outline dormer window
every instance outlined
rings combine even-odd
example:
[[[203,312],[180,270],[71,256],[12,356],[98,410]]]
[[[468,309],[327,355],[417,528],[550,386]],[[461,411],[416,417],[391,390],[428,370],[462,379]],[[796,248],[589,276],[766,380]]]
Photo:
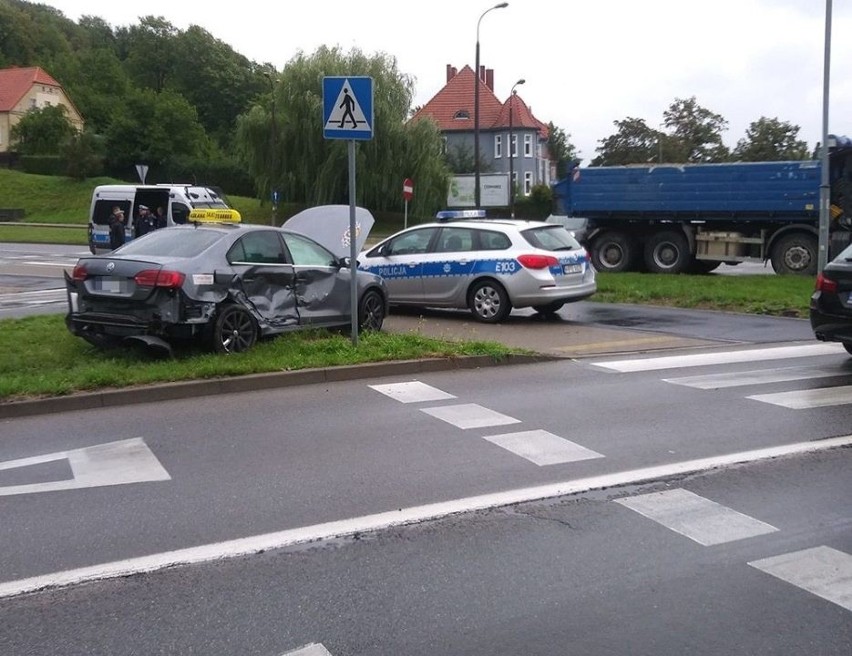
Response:
[[[454,114],[453,118],[456,120],[470,120],[470,115],[468,111],[464,109],[460,109]]]

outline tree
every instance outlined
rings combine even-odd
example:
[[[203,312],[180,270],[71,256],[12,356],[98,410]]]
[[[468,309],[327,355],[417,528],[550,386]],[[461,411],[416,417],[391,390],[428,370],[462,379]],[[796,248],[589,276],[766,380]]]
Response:
[[[798,139],[799,127],[775,118],[762,117],[756,121],[751,123],[744,139],[739,140],[733,154],[736,159],[743,161],[783,161],[808,159],[809,155],[808,145],[805,141]]]
[[[140,87],[153,89],[157,93],[163,91],[178,65],[175,53],[175,46],[179,31],[163,17],[145,16],[140,20],[140,24],[125,30],[119,30],[119,41],[127,48],[126,66],[133,82]]]
[[[180,95],[167,91],[157,94],[140,90],[132,90],[122,100],[116,117],[106,132],[107,161],[114,171],[132,170],[133,164],[142,163],[157,166],[174,157],[193,157],[205,154],[209,148],[209,143],[203,128],[198,121],[195,109]]]
[[[430,214],[445,203],[450,173],[444,161],[441,135],[433,121],[406,122],[413,97],[413,79],[398,72],[396,59],[383,54],[368,56],[356,48],[344,54],[339,48],[320,47],[313,55],[298,54],[285,66],[274,86],[274,106],[271,97],[265,98],[237,120],[236,143],[261,196],[267,199],[274,188],[280,190],[284,201],[311,204],[348,203],[348,162],[346,141],[323,139],[323,76],[372,76],[375,90],[373,140],[359,142],[356,147],[357,203],[375,210],[397,210],[403,205],[400,191],[403,178],[416,180],[417,190],[411,207],[414,213]]]
[[[75,133],[75,129],[68,119],[66,108],[62,105],[50,105],[42,108],[36,108],[29,110],[11,130],[11,140],[20,154],[25,155],[58,155],[63,144]]]
[[[104,155],[102,142],[92,131],[86,130],[72,136],[66,143],[62,149],[62,155],[65,162],[65,172],[68,177],[77,180],[82,180],[102,173]]]
[[[548,139],[547,144],[551,157],[556,163],[556,171],[557,178],[561,178],[567,175],[569,167],[572,162],[577,160],[577,155],[575,146],[569,141],[571,135],[567,133],[550,122],[548,125]]]
[[[644,163],[661,159],[661,146],[665,137],[663,133],[648,127],[643,119],[629,117],[621,121],[613,121],[617,129],[615,134],[599,141],[599,146],[595,149],[598,154],[591,162],[591,166],[605,166]]]
[[[668,146],[671,150],[669,156],[673,162],[694,163],[721,162],[728,158],[729,152],[722,140],[722,132],[727,129],[727,121],[720,115],[700,106],[694,96],[688,99],[676,99],[664,113],[664,125],[669,131]]]
[[[237,53],[228,45],[197,26],[192,26],[176,37],[174,45],[175,55],[179,64],[173,72],[168,86],[181,94],[196,107],[200,122],[211,136],[215,136],[221,145],[228,145],[233,133],[233,127],[237,117],[248,109],[259,96],[269,91],[269,83],[263,73],[268,72]]]

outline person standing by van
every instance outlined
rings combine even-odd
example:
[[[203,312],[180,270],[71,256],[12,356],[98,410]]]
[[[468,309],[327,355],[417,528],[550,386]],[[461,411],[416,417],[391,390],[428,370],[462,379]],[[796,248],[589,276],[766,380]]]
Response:
[[[115,250],[125,243],[125,219],[123,211],[118,206],[114,206],[112,212],[109,223],[110,249]]]
[[[135,237],[138,238],[157,228],[155,216],[150,211],[148,207],[144,205],[139,205],[139,214],[134,223]]]
[[[163,206],[157,206],[155,213],[155,229],[163,228],[167,226],[167,217],[165,214]]]

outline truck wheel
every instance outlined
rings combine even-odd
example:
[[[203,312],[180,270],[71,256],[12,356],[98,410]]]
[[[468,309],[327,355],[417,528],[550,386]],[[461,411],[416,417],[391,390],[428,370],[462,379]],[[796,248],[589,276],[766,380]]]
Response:
[[[663,231],[650,236],[646,243],[644,253],[644,261],[649,272],[656,273],[670,273],[675,274],[685,272],[693,265],[694,259],[689,251],[688,243],[684,235],[675,231]]]
[[[773,270],[778,274],[788,274],[815,275],[817,268],[817,254],[818,244],[815,236],[803,233],[784,236],[772,247],[771,260]]]
[[[593,265],[597,271],[606,272],[621,272],[633,270],[638,252],[638,248],[634,239],[630,236],[621,232],[609,232],[596,237],[590,246],[590,254]]]

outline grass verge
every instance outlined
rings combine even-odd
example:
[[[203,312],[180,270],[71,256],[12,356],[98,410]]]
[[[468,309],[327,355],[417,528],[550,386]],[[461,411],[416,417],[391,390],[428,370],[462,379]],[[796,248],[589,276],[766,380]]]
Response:
[[[367,363],[432,358],[449,358],[476,355],[500,359],[512,353],[525,352],[489,342],[446,342],[413,334],[372,333],[360,335],[356,348],[348,336],[322,330],[297,332],[262,341],[246,353],[223,356],[192,348],[176,350],[173,359],[154,359],[145,350],[132,348],[108,351],[99,350],[67,332],[62,315],[43,315],[3,321],[0,339],[0,402],[5,402],[86,391],[123,388],[140,385]]]

